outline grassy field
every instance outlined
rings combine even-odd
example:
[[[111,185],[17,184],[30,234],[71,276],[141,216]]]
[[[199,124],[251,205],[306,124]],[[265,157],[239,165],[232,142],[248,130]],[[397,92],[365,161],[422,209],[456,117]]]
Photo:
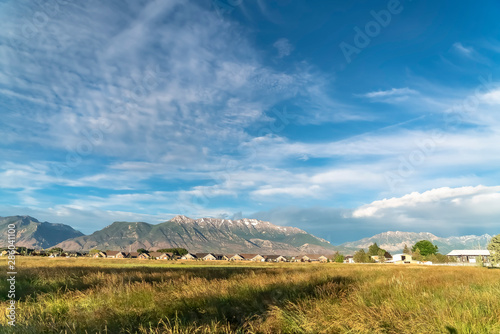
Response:
[[[15,330],[7,326],[7,319],[2,317],[0,333],[339,333],[500,333],[500,270],[474,267],[456,267],[294,263],[290,264],[246,263],[170,262],[127,259],[58,259],[18,257],[17,294],[17,324]],[[0,283],[2,309],[7,307],[6,261],[1,259],[0,266],[4,268]]]

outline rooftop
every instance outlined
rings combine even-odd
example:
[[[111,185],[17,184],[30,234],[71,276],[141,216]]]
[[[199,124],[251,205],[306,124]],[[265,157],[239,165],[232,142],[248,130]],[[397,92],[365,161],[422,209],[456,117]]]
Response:
[[[451,256],[489,256],[490,254],[491,253],[487,250],[452,250],[451,252],[446,255]]]

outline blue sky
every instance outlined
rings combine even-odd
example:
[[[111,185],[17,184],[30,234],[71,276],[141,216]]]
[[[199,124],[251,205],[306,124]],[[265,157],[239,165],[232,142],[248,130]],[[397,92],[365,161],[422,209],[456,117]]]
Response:
[[[116,220],[162,222],[180,213],[192,217],[253,217],[302,228],[337,244],[389,230],[426,231],[442,236],[465,234],[500,233],[500,115],[500,69],[496,65],[500,60],[500,5],[488,0],[477,6],[470,2],[392,1],[249,1],[245,0],[85,2],[56,0],[43,2],[1,1],[0,64],[0,215],[29,214],[41,220],[69,224],[87,234]]]

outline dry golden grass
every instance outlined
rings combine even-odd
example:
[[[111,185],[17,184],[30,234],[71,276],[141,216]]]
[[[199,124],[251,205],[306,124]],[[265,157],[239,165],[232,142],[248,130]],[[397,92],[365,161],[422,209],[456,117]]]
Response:
[[[1,333],[286,333],[500,333],[500,270],[471,267],[439,267],[384,265],[357,265],[296,263],[289,264],[208,262],[143,261],[132,259],[56,259],[19,257],[18,261],[17,292],[19,298],[16,329],[8,328],[6,317],[1,320]],[[6,281],[3,275],[0,283],[2,307],[6,308]],[[0,266],[6,267],[6,260],[0,260]]]

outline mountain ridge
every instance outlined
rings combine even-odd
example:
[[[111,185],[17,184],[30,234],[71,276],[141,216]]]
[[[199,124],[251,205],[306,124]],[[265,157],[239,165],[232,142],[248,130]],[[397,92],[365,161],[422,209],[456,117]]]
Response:
[[[290,227],[278,226],[266,221],[244,218],[235,220],[214,218],[203,218],[193,219],[180,215],[165,222],[155,225],[143,222],[115,222],[87,236],[82,236],[64,241],[55,246],[68,250],[111,249],[116,250],[123,250],[143,248],[150,249],[180,247],[185,248],[193,252],[220,252],[224,253],[235,252],[254,252],[270,254],[279,253],[297,253],[301,252],[316,253],[331,253],[335,251],[335,247],[325,240],[310,234],[296,227]]]
[[[67,239],[75,237],[83,236],[84,234],[68,225],[55,223],[43,222],[38,221],[36,218],[26,215],[22,216],[16,216],[0,217],[0,232],[3,235],[7,235],[8,225],[13,223],[16,227],[16,246],[38,249],[39,248],[48,248]],[[0,243],[0,247],[8,247],[7,238],[1,238]]]
[[[388,231],[373,236],[354,241],[344,243],[338,246],[344,251],[353,252],[362,248],[366,249],[372,244],[376,242],[380,247],[390,252],[399,252],[403,250],[405,244],[409,247],[421,240],[429,240],[438,246],[438,252],[445,254],[454,249],[471,249],[478,248],[485,249],[492,236],[488,234],[478,235],[453,236],[447,237],[439,237],[429,232],[414,232]]]

